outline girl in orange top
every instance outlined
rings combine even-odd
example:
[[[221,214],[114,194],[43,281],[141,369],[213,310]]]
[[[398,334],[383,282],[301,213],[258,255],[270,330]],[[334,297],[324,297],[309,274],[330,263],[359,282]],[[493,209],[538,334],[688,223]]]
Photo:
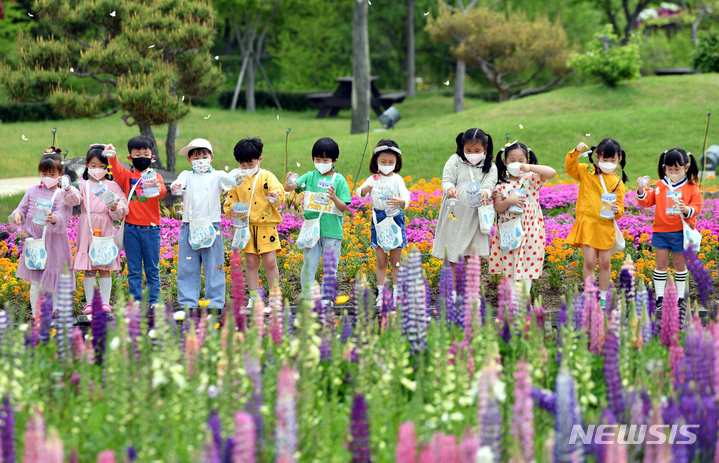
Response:
[[[626,155],[616,140],[607,138],[587,153],[591,164],[579,164],[579,158],[582,152],[590,148],[582,142],[566,156],[565,167],[566,173],[580,182],[576,207],[576,219],[567,239],[568,244],[582,249],[584,259],[583,278],[593,277],[597,262],[599,263],[599,276],[600,302],[603,308],[606,304],[606,295],[611,275],[611,250],[614,245],[616,235],[614,220],[623,217],[626,175],[623,171],[626,163]],[[605,192],[602,182],[603,179],[607,192],[616,194],[616,200],[611,207],[615,218],[604,218],[600,216],[602,205],[602,196]],[[622,166],[622,179],[614,173],[618,166]],[[598,163],[594,164],[592,153],[597,153]]]
[[[654,274],[654,281],[657,309],[662,307],[668,267],[671,253],[673,257],[677,290],[679,296],[680,316],[680,326],[685,312],[685,303],[684,298],[686,286],[687,269],[684,254],[682,217],[692,229],[696,228],[696,217],[700,213],[702,205],[701,192],[697,184],[698,170],[697,160],[691,154],[680,148],[665,151],[660,157],[658,169],[659,180],[653,183],[653,188],[645,188],[650,184],[642,178],[637,180],[638,186],[637,195],[639,205],[646,207],[656,206],[651,246],[655,248],[656,256],[656,264]],[[675,196],[673,200],[667,196]]]

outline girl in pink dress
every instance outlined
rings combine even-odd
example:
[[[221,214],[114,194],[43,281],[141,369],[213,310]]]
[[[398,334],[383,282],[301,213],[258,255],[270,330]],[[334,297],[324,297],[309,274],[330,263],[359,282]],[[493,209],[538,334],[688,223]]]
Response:
[[[495,209],[498,214],[497,230],[493,238],[489,261],[490,272],[494,274],[503,274],[515,282],[523,282],[522,291],[528,295],[531,288],[532,280],[540,278],[542,274],[545,250],[545,230],[542,211],[538,202],[540,190],[548,180],[556,176],[556,171],[551,167],[538,165],[535,153],[523,143],[516,142],[505,145],[497,155],[496,163],[498,174],[498,180],[493,197]],[[520,241],[510,244],[500,242],[500,225],[519,218],[524,235]],[[504,243],[505,251],[500,245]]]
[[[67,227],[71,214],[71,208],[65,205],[58,195],[58,184],[63,174],[62,158],[55,148],[51,147],[41,158],[38,169],[41,175],[41,184],[29,187],[19,205],[13,212],[10,217],[14,224],[22,227],[28,238],[37,239],[45,238],[46,263],[44,270],[34,270],[27,267],[26,260],[27,245],[23,251],[23,256],[19,259],[16,276],[30,283],[30,302],[34,316],[39,308],[37,304],[41,288],[47,292],[53,293],[53,300],[57,300],[56,295],[58,280],[65,264],[71,265],[72,259]],[[43,215],[41,209],[48,212],[42,226],[32,221],[34,217],[39,220]],[[42,202],[49,202],[49,206],[43,207]]]
[[[62,192],[65,203],[69,206],[82,205],[82,213],[78,221],[78,227],[76,249],[73,266],[73,270],[77,272],[84,272],[84,287],[87,304],[84,309],[84,313],[90,313],[96,278],[96,273],[99,273],[99,287],[102,298],[104,311],[111,312],[113,308],[109,305],[112,287],[111,271],[120,271],[119,256],[112,265],[94,266],[88,253],[94,233],[99,232],[99,236],[103,237],[115,235],[113,220],[122,220],[128,213],[127,202],[123,191],[107,171],[108,159],[103,155],[104,145],[92,145],[87,154],[85,163],[86,167],[79,188],[71,187]],[[103,184],[116,196],[115,201],[108,205],[92,191],[96,187],[101,188]],[[88,219],[88,208],[93,229],[91,231]]]

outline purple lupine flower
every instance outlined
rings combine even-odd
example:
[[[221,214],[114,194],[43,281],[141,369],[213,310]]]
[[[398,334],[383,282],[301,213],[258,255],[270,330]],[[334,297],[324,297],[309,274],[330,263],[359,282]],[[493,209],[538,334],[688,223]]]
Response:
[[[423,275],[424,284],[425,290],[425,305],[427,309],[427,314],[428,320],[431,318],[439,322],[440,316],[440,312],[437,310],[432,311],[431,298],[431,289],[430,284],[426,276]]]
[[[71,340],[73,325],[73,306],[72,283],[72,278],[67,270],[67,265],[65,264],[62,273],[58,279],[58,299],[55,305],[57,316],[57,333],[56,338],[58,345],[58,358],[62,361],[67,357],[71,357]]]
[[[641,317],[642,309],[643,305],[648,307],[648,296],[647,289],[642,279],[638,279],[638,284],[636,288],[635,300],[637,317]]]
[[[335,254],[331,249],[326,249],[323,256],[324,273],[322,281],[322,299],[334,302],[337,298],[337,279],[336,275],[337,269],[337,264]]]
[[[514,389],[514,400],[512,426],[512,432],[519,442],[525,461],[532,461],[534,458],[534,436],[535,432],[534,427],[533,402],[531,393],[532,385],[530,372],[528,364],[521,359],[515,366],[514,378],[515,382]]]
[[[392,311],[395,310],[394,303],[393,291],[392,291],[387,288],[385,288],[383,292],[382,300],[382,304],[381,308],[380,317],[383,320],[387,320],[387,318]]]
[[[558,462],[566,463],[575,461],[581,449],[579,444],[572,445],[569,443],[574,424],[579,424],[576,419],[577,415],[576,409],[577,407],[574,388],[574,380],[571,374],[566,368],[561,368],[556,379],[556,408],[555,429],[554,462]]]
[[[487,307],[488,307],[486,297],[483,290],[482,290],[482,294],[480,298],[480,305],[479,307],[481,315],[481,321],[482,325],[486,325]]]
[[[352,325],[347,314],[343,315],[341,330],[341,342],[343,345],[347,343],[348,339],[352,336]]]
[[[6,332],[9,325],[8,309],[4,310],[0,310],[0,357],[2,354],[2,344],[4,337],[5,332]]]
[[[501,437],[502,419],[499,401],[494,392],[495,383],[498,381],[496,364],[491,361],[481,369],[479,380],[477,416],[478,418],[478,433],[481,447],[487,446],[491,448],[493,453],[495,462],[501,461]]]
[[[697,383],[698,377],[701,374],[698,370],[700,366],[702,353],[701,348],[701,335],[691,323],[689,325],[686,331],[683,362],[684,368],[684,381],[687,385],[694,381],[696,390],[699,391],[700,385]]]
[[[255,437],[255,429],[253,417],[249,414],[245,412],[239,412],[235,414],[235,428],[233,436],[234,445],[232,451],[232,463],[255,463],[255,454],[256,450]]]
[[[454,275],[454,283],[456,295],[454,303],[454,317],[455,315],[454,324],[459,328],[464,328],[464,300],[466,285],[466,266],[464,257],[460,256],[457,263],[455,264]]]
[[[256,440],[258,444],[262,444],[263,426],[263,420],[261,410],[263,403],[263,388],[260,364],[259,359],[247,356],[245,363],[245,368],[247,376],[251,381],[253,386],[252,392],[245,405],[245,411],[253,417]]]
[[[508,319],[511,323],[513,318],[512,301],[513,290],[511,281],[506,276],[502,276],[499,284],[497,288],[498,296],[498,317],[500,326]]]
[[[566,301],[562,301],[562,303],[559,313],[558,311],[557,328],[557,348],[556,359],[557,363],[561,363],[561,348],[563,341],[562,328],[567,326],[569,321],[568,318],[568,306]]]
[[[130,445],[127,450],[128,462],[131,463],[137,460],[137,453],[135,449],[134,445]]]
[[[408,294],[406,295],[407,301],[407,306],[406,310],[403,309],[403,324],[407,323],[403,330],[405,337],[410,344],[410,352],[412,356],[416,355],[426,350],[427,325],[424,289],[422,271],[422,256],[417,250],[413,250],[410,254],[408,259],[406,275]]]
[[[228,437],[225,442],[225,445],[222,456],[222,463],[233,463],[232,460],[234,445],[234,440],[232,437]]]
[[[440,316],[440,319],[449,326],[451,324],[454,317],[454,304],[452,299],[453,283],[452,270],[446,255],[440,272],[439,285],[439,296],[437,299],[437,311]]]
[[[647,309],[652,329],[652,338],[660,336],[660,325],[656,319],[656,303],[653,290],[651,287],[647,287],[647,296],[648,302]]]
[[[207,423],[208,427],[212,433],[212,437],[217,454],[221,456],[222,447],[221,424],[218,414],[216,409],[212,409],[209,417]]]
[[[53,300],[47,292],[42,301],[40,315],[40,323],[38,335],[38,341],[45,343],[49,341],[52,317],[53,305]]]
[[[535,405],[553,414],[556,414],[556,397],[553,392],[543,389],[536,388],[532,387],[531,392],[532,399],[534,400]]]
[[[681,398],[679,406],[680,411],[685,423],[688,424],[699,424],[704,422],[699,420],[699,403],[695,394],[690,391],[686,391]],[[689,462],[694,461],[694,457],[697,449],[697,443],[695,442],[691,444],[681,445],[674,445],[674,452],[673,452],[676,462]],[[676,447],[684,447],[681,451],[677,451]],[[714,417],[715,421],[716,423],[716,417]]]
[[[102,300],[99,288],[95,287],[95,289],[92,304],[92,311],[91,328],[93,337],[92,339],[92,343],[94,350],[96,364],[102,365],[106,346],[107,326],[107,315],[102,308]]]
[[[623,423],[625,414],[625,405],[623,395],[619,365],[619,347],[620,341],[618,336],[619,330],[619,313],[616,309],[610,315],[609,327],[604,344],[603,350],[604,360],[604,371],[607,390],[607,397],[612,414]]]
[[[714,350],[714,340],[709,332],[705,332],[702,337],[701,344],[701,352],[702,352],[697,369],[696,384],[696,391],[703,396],[706,395],[712,395],[712,382],[713,380],[716,357],[719,353]]]
[[[575,293],[573,299],[572,303],[573,315],[573,319],[572,321],[576,330],[578,331],[582,328],[583,324],[584,316],[584,300],[585,298],[584,293]]]
[[[129,320],[128,323],[128,332],[134,353],[136,362],[140,362],[140,349],[141,327],[141,316],[139,304],[130,301],[127,307],[127,312]]]
[[[697,431],[698,437],[698,461],[715,461],[716,456],[717,434],[719,426],[717,424],[719,417],[719,410],[713,397],[709,395],[704,395],[701,399],[701,405],[697,423],[702,423]]]
[[[661,341],[664,346],[669,347],[675,339],[678,341],[679,331],[679,318],[678,301],[676,287],[673,279],[668,278],[664,296],[663,299],[661,331]]]
[[[505,318],[500,328],[501,332],[500,336],[503,341],[507,344],[510,342],[512,335],[511,331],[510,322],[508,318]]]
[[[15,425],[14,412],[8,395],[4,395],[2,406],[0,409],[0,450],[2,453],[2,461],[6,463],[15,463]]]
[[[367,414],[367,406],[363,394],[357,393],[354,398],[352,406],[350,432],[352,436],[352,441],[349,449],[352,455],[352,463],[367,463],[371,462],[369,439],[369,422]]]
[[[370,326],[373,318],[374,311],[370,309],[372,300],[370,297],[370,288],[365,279],[361,280],[362,301],[361,308],[357,308],[362,311],[361,312],[363,319],[363,326],[368,327]]]
[[[275,431],[276,461],[289,462],[296,462],[295,454],[297,450],[297,433],[296,410],[295,402],[296,396],[296,388],[295,384],[294,373],[286,363],[280,371],[277,384],[277,400],[276,405],[277,423]]]
[[[630,302],[635,300],[634,283],[634,278],[629,269],[623,268],[620,273],[620,282],[619,280],[620,293],[623,293],[625,299],[626,307],[630,307]]]
[[[480,301],[479,303],[480,293],[481,269],[481,263],[475,247],[473,248],[471,257],[467,258],[466,275],[466,281],[464,299],[464,329],[465,339],[471,339],[473,332],[473,321],[479,311]]]
[[[246,310],[245,289],[244,276],[242,270],[242,259],[240,251],[233,249],[230,256],[230,264],[231,296],[235,326],[237,330],[244,332],[246,328]]]
[[[706,308],[709,294],[713,292],[713,282],[708,272],[691,247],[684,250],[684,255],[688,270],[690,271],[697,285],[702,303]]]
[[[203,448],[202,457],[202,463],[222,463],[220,454],[215,444],[214,440],[210,437],[208,437]]]
[[[331,344],[331,340],[329,336],[323,335],[321,340],[319,348],[320,354],[320,361],[326,361],[331,362],[332,360],[331,352],[332,352]]]
[[[283,311],[284,311],[283,316],[284,325],[283,330],[285,335],[290,337],[293,333],[294,316],[290,308],[288,303],[285,303]]]

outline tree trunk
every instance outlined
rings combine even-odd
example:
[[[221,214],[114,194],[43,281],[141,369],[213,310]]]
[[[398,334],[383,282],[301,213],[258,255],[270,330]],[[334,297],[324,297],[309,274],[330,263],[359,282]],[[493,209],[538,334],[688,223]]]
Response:
[[[455,113],[462,112],[464,104],[464,88],[466,68],[466,63],[461,60],[457,60],[456,67],[454,87],[454,109]]]
[[[178,134],[178,121],[174,120],[176,121],[171,121],[168,125],[168,133],[166,141],[166,148],[167,170],[171,172],[175,172],[176,162],[175,141]]]
[[[352,111],[351,134],[365,133],[367,129],[367,121],[370,109],[370,66],[368,32],[367,24],[368,18],[368,0],[355,0],[354,12],[353,35],[352,41],[353,45],[353,74],[352,97]]]
[[[508,89],[504,88],[498,88],[499,94],[499,102],[505,102],[509,100],[509,93]]]
[[[232,31],[232,27],[230,23],[229,18],[226,18],[225,23],[225,44],[224,55],[230,55],[232,51],[233,37]]]
[[[407,52],[407,96],[411,97],[416,95],[415,86],[416,88],[415,79],[415,31],[414,18],[415,0],[407,0],[408,14],[408,29]]]
[[[138,123],[140,130],[140,134],[147,137],[151,138],[153,141],[152,155],[155,156],[151,166],[156,169],[158,168],[164,170],[164,167],[159,157],[157,145],[153,130],[150,124],[142,124]]]
[[[255,112],[256,108],[255,95],[255,80],[256,68],[253,55],[252,57],[251,55],[248,61],[246,73],[245,77],[246,81],[245,85],[246,87],[246,112]]]

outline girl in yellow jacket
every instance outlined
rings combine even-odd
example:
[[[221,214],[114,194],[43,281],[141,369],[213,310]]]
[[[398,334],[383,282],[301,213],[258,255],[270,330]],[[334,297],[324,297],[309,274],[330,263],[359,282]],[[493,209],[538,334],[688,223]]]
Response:
[[[606,138],[596,147],[592,147],[588,153],[590,164],[579,164],[579,156],[590,147],[582,143],[566,155],[565,166],[567,174],[580,182],[576,208],[576,219],[567,240],[571,246],[581,247],[584,259],[583,276],[585,280],[589,277],[593,278],[597,262],[599,263],[599,278],[600,302],[603,308],[606,304],[606,295],[611,275],[611,250],[614,246],[616,235],[614,221],[622,217],[624,213],[624,204],[626,175],[624,171],[627,156],[616,140]],[[605,193],[617,195],[615,202],[604,202],[604,212],[602,197]],[[622,166],[622,179],[615,173],[618,166]],[[591,153],[597,153],[598,164],[594,164]]]

